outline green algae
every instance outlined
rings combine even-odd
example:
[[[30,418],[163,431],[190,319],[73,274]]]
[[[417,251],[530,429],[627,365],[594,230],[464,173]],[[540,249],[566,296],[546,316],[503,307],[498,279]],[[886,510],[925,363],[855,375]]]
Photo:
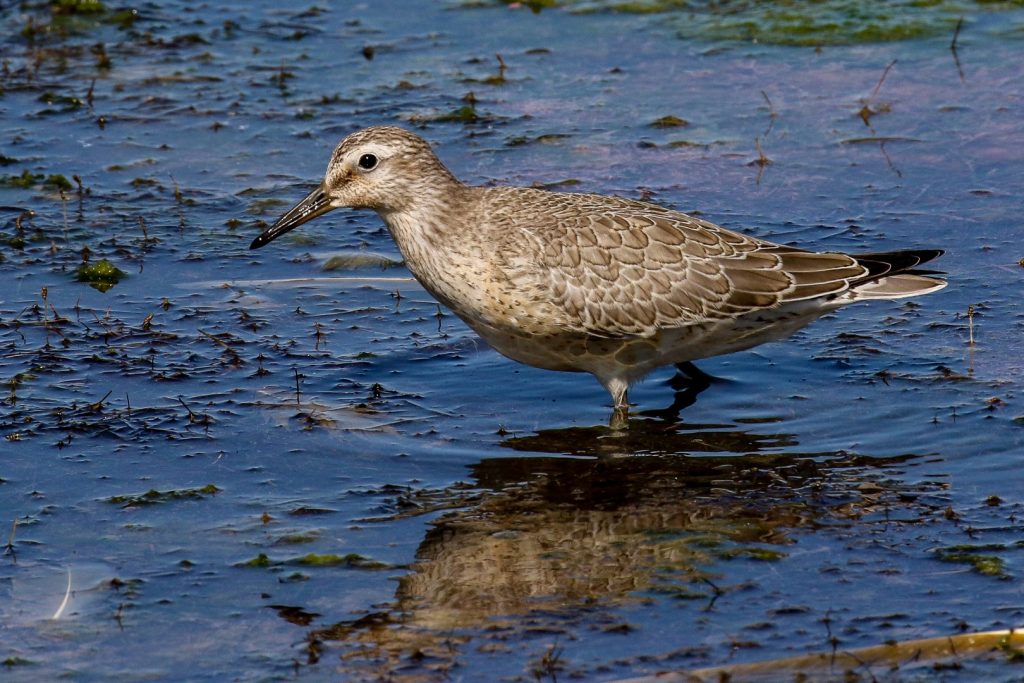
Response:
[[[151,505],[178,500],[197,499],[202,499],[220,492],[222,490],[213,484],[209,484],[200,488],[182,489],[175,489],[163,491],[152,489],[141,494],[116,495],[103,500],[108,503],[120,505],[124,507],[134,507]]]
[[[575,14],[608,13],[667,15],[667,22],[677,26],[680,37],[692,40],[753,42],[774,45],[807,46],[842,45],[910,40],[952,34],[961,19],[984,13],[1015,10],[1024,7],[1024,0],[899,0],[883,3],[866,3],[855,0],[775,0],[768,2],[745,0],[724,3],[692,0],[544,0],[543,2],[523,3],[535,12],[558,8]],[[463,8],[509,4],[512,0],[495,0],[488,2],[462,2]]]
[[[367,558],[355,553],[349,553],[344,555],[328,554],[317,554],[311,553],[304,556],[287,561],[287,564],[303,566],[325,566],[366,569],[385,569],[392,568],[389,564]]]
[[[719,558],[725,560],[730,560],[743,558],[757,561],[770,562],[782,560],[788,556],[787,553],[772,549],[756,547],[739,547],[735,548],[731,548],[715,553]]]
[[[65,191],[70,191],[74,185],[63,175],[59,174],[52,174],[47,176],[43,174],[35,174],[26,169],[19,175],[9,174],[0,176],[0,187],[6,187],[22,189],[28,189],[40,184],[44,185],[43,186]]]
[[[50,0],[50,6],[52,11],[56,14],[92,14],[104,12],[106,8],[103,3],[98,0]]]
[[[321,536],[320,532],[311,531],[307,532],[287,534],[280,537],[276,540],[276,545],[296,545],[310,543],[317,541]]]
[[[8,174],[0,176],[0,187],[6,187],[24,189],[30,188],[43,181],[44,177],[42,174],[33,174],[25,168],[20,175]]]
[[[10,668],[17,666],[27,666],[35,663],[30,660],[16,656],[12,656],[0,661],[0,665]]]
[[[73,187],[70,181],[64,176],[60,174],[51,174],[43,182],[44,186],[48,186],[63,191],[70,191]]]
[[[570,137],[568,134],[551,133],[553,134],[544,134],[536,136],[529,136],[523,135],[510,137],[506,140],[505,144],[510,147],[514,147],[533,144],[556,144]]]
[[[36,100],[48,105],[61,107],[58,109],[48,109],[41,112],[40,115],[54,113],[63,113],[77,110],[84,104],[80,98],[69,95],[63,95],[51,92],[44,92]]]
[[[439,122],[454,122],[466,124],[470,124],[478,122],[480,118],[472,104],[468,104],[451,111],[437,116],[433,120]]]
[[[82,265],[77,271],[76,275],[78,280],[86,283],[101,292],[106,292],[126,276],[126,273],[115,266],[105,258],[91,263]]]
[[[264,553],[259,553],[256,557],[250,560],[234,564],[236,567],[247,568],[263,568],[270,567],[272,563],[269,557]]]
[[[960,563],[969,565],[973,570],[983,575],[1004,579],[1011,578],[1006,570],[1005,560],[995,554],[987,554],[993,551],[1007,550],[1003,544],[992,544],[976,545],[964,544],[940,548],[935,551],[939,560],[946,562]]]
[[[649,124],[651,127],[660,128],[664,128],[683,127],[689,125],[687,121],[679,117],[672,115],[668,115],[659,118]]]
[[[306,555],[284,560],[272,560],[264,553],[259,553],[255,558],[235,564],[236,567],[247,568],[267,568],[277,566],[335,567],[372,570],[393,569],[394,565],[374,560],[355,553],[350,553],[343,555],[310,553]]]

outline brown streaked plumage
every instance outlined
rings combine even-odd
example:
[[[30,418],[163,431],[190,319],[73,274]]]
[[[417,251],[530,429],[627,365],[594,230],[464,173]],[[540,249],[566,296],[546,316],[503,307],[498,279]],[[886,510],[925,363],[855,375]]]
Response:
[[[657,367],[742,350],[787,336],[822,315],[845,304],[868,299],[892,299],[935,292],[947,283],[915,268],[943,253],[938,249],[855,255],[833,252],[815,253],[756,239],[650,203],[600,195],[561,193],[517,187],[482,188],[464,185],[449,172],[422,138],[397,127],[377,126],[348,135],[335,149],[322,184],[251,243],[255,249],[314,217],[338,207],[372,208],[382,217],[417,281],[497,350],[515,360],[546,369],[590,372],[610,391],[617,411],[627,410],[627,387]]]

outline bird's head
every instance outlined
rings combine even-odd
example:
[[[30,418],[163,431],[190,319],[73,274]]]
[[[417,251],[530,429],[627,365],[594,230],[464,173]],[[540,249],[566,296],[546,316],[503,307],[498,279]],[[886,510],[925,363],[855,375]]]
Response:
[[[426,141],[411,132],[392,126],[374,126],[353,133],[344,138],[334,150],[322,183],[254,240],[249,248],[259,248],[296,227],[336,208],[370,208],[383,215],[411,210],[417,202],[428,201],[444,184],[459,183],[437,158]]]

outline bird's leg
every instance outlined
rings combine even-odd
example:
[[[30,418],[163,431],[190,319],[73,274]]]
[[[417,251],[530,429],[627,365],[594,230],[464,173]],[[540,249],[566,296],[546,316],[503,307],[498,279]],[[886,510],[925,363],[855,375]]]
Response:
[[[704,372],[691,362],[687,361],[675,365],[677,372],[674,376],[667,381],[667,384],[677,391],[684,391],[696,389],[702,391],[707,388],[713,383],[723,381],[719,378]]]
[[[691,362],[687,361],[675,365],[678,372],[666,382],[674,390],[673,401],[671,405],[664,409],[644,411],[644,415],[651,415],[668,420],[677,419],[681,411],[696,402],[698,395],[710,387],[712,383],[722,380],[702,371]]]
[[[602,383],[609,392],[613,400],[613,413],[611,418],[609,424],[613,429],[620,429],[625,427],[628,423],[628,414],[629,410],[628,395],[628,382],[618,378],[614,378],[606,380],[601,378]]]
[[[695,383],[708,384],[719,379],[699,369],[695,364],[690,361],[686,361],[675,365],[678,372],[690,380]]]

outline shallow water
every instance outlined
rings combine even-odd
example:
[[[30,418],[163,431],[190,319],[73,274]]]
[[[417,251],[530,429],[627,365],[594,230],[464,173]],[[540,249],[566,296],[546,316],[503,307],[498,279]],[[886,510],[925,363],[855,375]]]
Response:
[[[5,680],[304,679],[603,680],[1024,624],[1021,459],[1024,454],[1020,190],[1024,185],[1023,10],[966,5],[918,11],[965,13],[954,61],[948,15],[922,39],[807,47],[702,39],[686,29],[687,13],[633,14],[397,2],[317,8],[269,3],[140,5],[132,23],[112,11],[53,19],[47,9],[4,9],[0,213],[0,523],[12,526],[0,573],[0,652]],[[336,212],[254,253],[250,239],[319,181],[331,147],[344,133],[378,122],[417,128],[458,175],[469,182],[534,184],[647,198],[753,234],[812,248],[858,251],[938,246],[951,286],[925,299],[852,306],[779,343],[701,364],[722,379],[676,415],[665,371],[631,392],[636,415],[624,432],[607,430],[608,396],[592,378],[526,369],[491,352],[411,280],[379,219],[364,212]],[[1003,654],[907,675],[960,680],[1020,678],[1019,664]],[[89,264],[105,259],[127,275],[104,293],[75,278],[87,247]],[[686,126],[651,127],[665,115],[685,119]],[[902,675],[864,667],[861,678]]]

